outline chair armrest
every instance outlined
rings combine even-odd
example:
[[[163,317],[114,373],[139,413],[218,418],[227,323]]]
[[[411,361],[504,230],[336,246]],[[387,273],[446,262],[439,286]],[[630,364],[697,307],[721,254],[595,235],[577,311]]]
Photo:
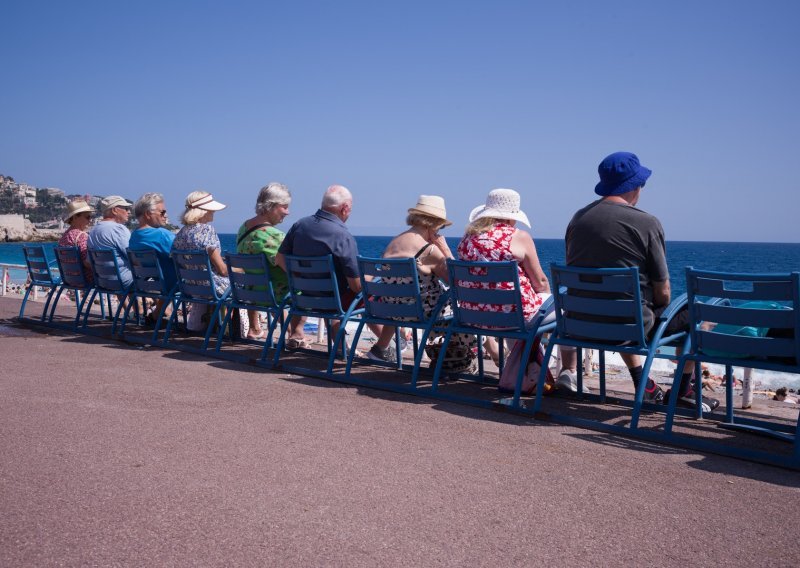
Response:
[[[688,305],[688,297],[686,293],[683,293],[672,301],[664,311],[658,316],[658,321],[670,321],[676,314],[679,311],[684,307]]]

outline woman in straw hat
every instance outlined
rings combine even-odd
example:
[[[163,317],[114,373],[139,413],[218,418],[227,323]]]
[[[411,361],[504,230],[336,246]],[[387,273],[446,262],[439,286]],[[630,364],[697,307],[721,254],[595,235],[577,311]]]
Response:
[[[530,223],[526,214],[520,208],[520,194],[512,189],[494,189],[488,194],[485,204],[474,208],[469,217],[469,224],[462,239],[457,248],[457,254],[462,261],[499,262],[512,260],[517,262],[523,309],[525,320],[530,322],[550,292],[549,282],[540,265],[534,242],[530,234],[515,227],[518,222],[530,227]],[[464,303],[468,308],[483,311],[497,311],[499,306],[491,304],[478,304]],[[481,287],[491,289],[503,289],[511,286],[511,282],[490,283],[480,283]],[[494,360],[498,358],[496,343],[487,341],[487,349]]]
[[[68,204],[66,216],[64,220],[70,226],[61,237],[58,242],[57,246],[62,247],[78,247],[81,257],[83,265],[83,269],[87,282],[93,282],[93,275],[91,265],[88,256],[87,244],[88,238],[88,229],[95,211],[84,199],[75,199]]]
[[[445,290],[441,280],[447,281],[447,271],[446,260],[454,257],[444,238],[438,231],[453,224],[447,217],[444,199],[440,196],[420,195],[416,205],[408,210],[406,221],[409,228],[391,241],[383,254],[383,258],[415,258],[419,284],[425,317],[429,317]],[[468,368],[474,357],[467,337],[461,343],[456,337],[451,343],[453,347],[448,349],[445,365],[445,370],[458,372]],[[385,326],[383,332],[368,354],[371,359],[385,361],[395,361],[396,355],[390,345],[395,329]],[[429,349],[436,341],[436,337],[431,337],[425,351],[432,355]],[[391,282],[394,278],[388,277],[386,282]],[[404,279],[395,277],[396,283]]]

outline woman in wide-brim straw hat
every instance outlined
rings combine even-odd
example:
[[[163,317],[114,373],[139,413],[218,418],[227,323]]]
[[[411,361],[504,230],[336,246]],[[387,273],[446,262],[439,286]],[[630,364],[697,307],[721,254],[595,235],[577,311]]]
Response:
[[[492,262],[513,261],[517,262],[523,310],[526,321],[530,321],[536,314],[539,308],[550,293],[549,281],[541,267],[533,239],[528,232],[518,229],[516,225],[520,223],[530,227],[530,221],[525,213],[520,207],[520,194],[513,189],[493,189],[487,196],[485,204],[475,207],[469,215],[469,224],[462,239],[457,248],[459,259],[467,261]],[[466,303],[467,308],[483,311],[496,311],[498,306],[487,304],[475,304]],[[483,288],[493,289],[508,285],[508,283],[481,283]],[[496,348],[491,344],[487,344],[487,349],[493,357],[497,358]]]
[[[406,224],[410,227],[391,241],[383,254],[383,258],[415,258],[424,313],[428,318],[445,290],[440,280],[447,280],[446,259],[454,257],[445,240],[439,231],[453,223],[447,218],[444,198],[434,195],[420,195],[415,205],[407,210]],[[371,359],[395,362],[396,353],[390,345],[395,329],[386,325],[381,335],[368,354]],[[400,279],[389,277],[387,282],[398,282]]]
[[[58,242],[58,247],[78,247],[81,257],[83,265],[83,271],[87,282],[93,282],[93,275],[91,265],[88,256],[87,242],[88,240],[88,229],[91,225],[91,221],[95,213],[95,209],[88,204],[84,199],[75,199],[68,204],[67,211],[64,220],[69,226]]]

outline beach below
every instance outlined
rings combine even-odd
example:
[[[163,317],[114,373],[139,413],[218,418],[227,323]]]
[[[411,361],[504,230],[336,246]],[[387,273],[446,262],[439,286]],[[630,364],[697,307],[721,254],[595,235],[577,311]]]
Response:
[[[76,565],[191,565],[418,566],[549,565],[562,566],[646,565],[796,566],[800,561],[793,520],[800,505],[800,474],[782,469],[678,449],[477,408],[346,385],[183,353],[15,324],[19,300],[0,297],[0,356],[2,360],[0,415],[3,459],[0,463],[0,564],[7,566]]]

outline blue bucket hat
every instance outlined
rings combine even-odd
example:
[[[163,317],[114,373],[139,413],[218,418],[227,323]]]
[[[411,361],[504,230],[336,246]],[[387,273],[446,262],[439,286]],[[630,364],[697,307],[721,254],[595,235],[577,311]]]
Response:
[[[638,158],[635,154],[627,152],[616,152],[606,157],[597,168],[601,181],[595,186],[595,193],[602,196],[620,195],[634,190],[642,186],[652,173],[651,170],[641,165]]]

